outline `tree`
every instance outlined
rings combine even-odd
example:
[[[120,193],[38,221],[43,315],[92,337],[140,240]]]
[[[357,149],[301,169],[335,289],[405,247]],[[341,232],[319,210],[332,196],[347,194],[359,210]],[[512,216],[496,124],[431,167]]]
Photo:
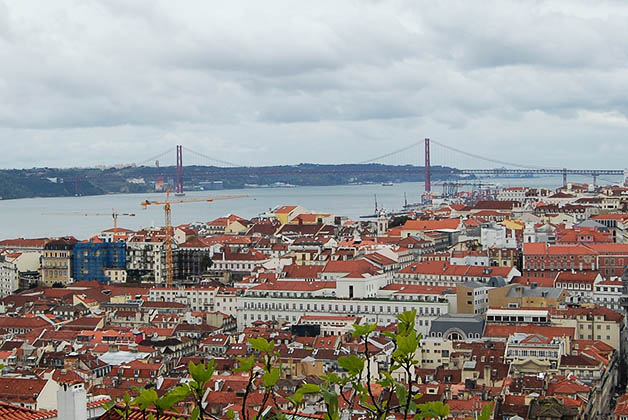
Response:
[[[366,412],[369,419],[384,419],[393,413],[401,413],[404,419],[446,419],[449,415],[449,406],[441,401],[419,404],[422,395],[418,393],[417,378],[413,369],[419,363],[414,358],[422,336],[416,332],[415,325],[416,311],[407,311],[397,315],[396,332],[383,332],[393,343],[390,367],[386,370],[380,371],[377,378],[373,377],[372,355],[369,344],[370,338],[377,328],[375,324],[354,324],[352,336],[360,341],[364,348],[359,353],[340,357],[337,362],[344,372],[337,373],[333,372],[321,377],[322,384],[302,384],[293,395],[286,397],[292,406],[291,414],[287,414],[278,409],[276,385],[282,372],[275,343],[262,337],[249,339],[250,346],[258,356],[238,357],[239,366],[233,373],[248,373],[249,377],[241,405],[237,411],[241,420],[288,420],[294,418],[304,403],[306,394],[318,394],[326,409],[323,420],[340,420],[342,414],[352,415],[356,405]],[[194,420],[216,419],[204,409],[202,404],[206,386],[213,376],[215,369],[214,363],[211,359],[207,364],[189,364],[188,369],[193,381],[178,386],[160,398],[153,389],[139,390],[139,396],[131,401],[127,394],[117,406],[112,403],[108,409],[115,409],[122,419],[128,419],[130,407],[137,407],[150,420],[159,420],[166,410],[170,410],[175,404],[190,397],[195,405],[189,419]],[[247,407],[247,400],[255,385],[264,391],[259,411],[251,419]],[[490,420],[493,403],[483,408],[478,420]],[[376,396],[373,387],[373,380],[383,390]],[[237,414],[231,409],[226,416],[232,420]],[[395,377],[405,376],[405,383],[399,382]],[[340,405],[341,399],[347,407],[341,410]]]

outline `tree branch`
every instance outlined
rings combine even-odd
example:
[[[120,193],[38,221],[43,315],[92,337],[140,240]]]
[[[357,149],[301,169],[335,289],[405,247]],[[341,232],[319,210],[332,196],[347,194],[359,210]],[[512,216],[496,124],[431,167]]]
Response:
[[[371,385],[371,370],[370,353],[368,349],[368,334],[363,337],[365,348],[364,354],[366,358],[367,370],[367,376],[366,381],[368,393],[377,411],[379,417],[383,411],[376,400],[373,393]]]

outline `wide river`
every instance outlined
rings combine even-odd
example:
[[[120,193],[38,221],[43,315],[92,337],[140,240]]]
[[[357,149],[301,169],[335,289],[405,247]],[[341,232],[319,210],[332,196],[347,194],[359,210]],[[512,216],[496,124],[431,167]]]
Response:
[[[256,216],[278,205],[300,205],[311,210],[356,218],[365,214],[372,214],[374,209],[374,196],[376,195],[379,206],[394,210],[402,208],[405,192],[409,202],[418,202],[424,190],[424,183],[399,183],[392,186],[377,184],[307,187],[227,190],[196,192],[188,192],[184,198],[196,198],[232,194],[248,194],[247,198],[210,202],[175,204],[172,209],[172,221],[174,225],[198,221],[206,222],[231,213],[247,218]],[[101,213],[110,213],[114,208],[117,212],[134,213],[135,217],[119,217],[119,226],[131,229],[164,225],[164,212],[162,206],[151,206],[144,211],[139,204],[145,200],[158,200],[166,194],[144,194],[123,194],[100,196],[53,198],[38,198],[0,201],[0,239],[20,237],[48,237],[73,235],[80,239],[85,239],[113,226],[112,218],[104,216],[84,216],[72,214],[76,212]],[[560,177],[526,179],[488,179],[484,181],[494,183],[501,187],[520,185],[537,187],[556,188],[563,182]],[[590,179],[573,177],[572,182],[590,182]],[[441,186],[435,186],[432,191],[440,192]],[[610,178],[614,183],[622,180]]]

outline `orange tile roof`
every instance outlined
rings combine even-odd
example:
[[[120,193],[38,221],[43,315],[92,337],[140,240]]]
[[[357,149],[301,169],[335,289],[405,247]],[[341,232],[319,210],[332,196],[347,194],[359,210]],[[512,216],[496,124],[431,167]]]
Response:
[[[556,278],[556,283],[560,282],[564,283],[565,282],[576,283],[593,284],[595,280],[600,274],[597,272],[560,272]]]
[[[537,334],[541,334],[546,337],[550,338],[567,336],[570,337],[574,337],[575,332],[575,328],[565,327],[558,327],[534,325],[506,325],[488,324],[485,329],[484,337],[492,337],[507,338],[515,333]]]
[[[605,320],[610,321],[619,322],[617,323],[623,322],[623,315],[617,312],[605,307],[600,306],[598,307],[589,308],[583,307],[570,307],[566,309],[549,308],[552,314],[558,316],[564,316],[569,318],[573,318],[579,316],[603,316]]]
[[[297,208],[297,206],[283,206],[274,212],[276,213],[274,214],[288,214]]]
[[[372,263],[363,259],[353,260],[344,261],[340,260],[336,261],[328,261],[324,268],[322,272],[329,273],[349,273],[360,272],[362,273],[369,272],[373,273],[377,271],[377,267]]]
[[[324,267],[319,265],[299,265],[292,264],[283,267],[283,272],[286,278],[299,278],[304,279],[313,278],[317,278],[318,274],[322,271]]]
[[[524,243],[523,252],[527,255],[594,255],[597,253],[591,248],[595,245],[549,245],[543,242],[537,243]]]
[[[408,220],[403,226],[402,230],[414,230],[418,231],[431,230],[453,230],[457,229],[460,225],[461,221],[459,218],[449,218],[451,219],[435,220]]]
[[[399,271],[400,274],[423,274],[464,277],[489,277],[500,276],[505,278],[509,276],[514,267],[491,267],[464,265],[452,265],[445,261],[430,261],[428,262],[414,263],[406,267]]]
[[[612,243],[596,243],[592,244],[587,244],[587,247],[591,249],[599,254],[605,255],[609,255],[618,254],[623,255],[628,254],[628,244]]]
[[[591,217],[591,219],[596,220],[627,220],[628,218],[628,214],[624,213],[619,213],[621,214],[612,213],[614,214],[605,214],[595,215]]]
[[[38,411],[15,405],[4,402],[0,402],[0,418],[4,420],[39,420],[57,418],[56,412]]]

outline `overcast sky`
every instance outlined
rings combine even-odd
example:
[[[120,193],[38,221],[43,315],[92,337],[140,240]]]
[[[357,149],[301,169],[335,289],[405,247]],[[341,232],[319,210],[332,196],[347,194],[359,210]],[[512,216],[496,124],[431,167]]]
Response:
[[[141,161],[170,148],[177,144],[228,161],[250,165],[309,162],[332,163],[363,161],[428,137],[472,153],[538,166],[623,168],[628,154],[628,2],[570,1],[561,2],[507,1],[277,1],[35,0],[0,1],[0,167],[75,166]],[[451,154],[435,151],[434,163],[480,166],[476,160],[455,160]],[[419,150],[406,154],[422,165]]]

